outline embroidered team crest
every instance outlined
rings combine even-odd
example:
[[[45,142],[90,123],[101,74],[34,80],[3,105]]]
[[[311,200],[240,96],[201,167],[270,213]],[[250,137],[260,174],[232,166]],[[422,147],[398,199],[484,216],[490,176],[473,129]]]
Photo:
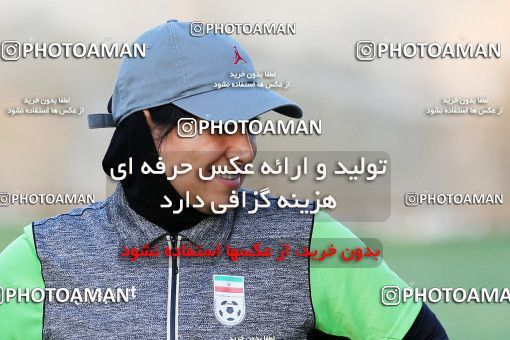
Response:
[[[213,275],[214,305],[214,312],[216,317],[222,324],[230,326],[237,325],[244,319],[245,313],[244,281],[244,276]]]

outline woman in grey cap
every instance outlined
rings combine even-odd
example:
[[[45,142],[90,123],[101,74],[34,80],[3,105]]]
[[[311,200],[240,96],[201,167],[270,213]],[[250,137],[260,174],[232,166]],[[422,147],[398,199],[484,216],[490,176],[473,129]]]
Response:
[[[216,89],[213,84],[228,81],[230,72],[255,72],[251,59],[238,42],[228,36],[208,34],[197,37],[190,35],[190,24],[171,20],[139,36],[137,42],[149,46],[145,58],[123,59],[107,114],[89,115],[89,127],[117,127],[103,161],[104,172],[120,181],[115,192],[103,201],[34,223],[0,255],[0,287],[18,288],[22,299],[31,300],[21,304],[4,301],[0,308],[0,328],[3,339],[65,339],[92,338],[121,339],[143,338],[150,339],[346,339],[442,339],[447,338],[443,328],[425,304],[410,301],[389,307],[379,303],[382,286],[393,286],[398,289],[408,286],[382,261],[376,268],[313,268],[309,255],[278,262],[264,256],[265,250],[250,258],[231,251],[225,256],[224,249],[247,249],[260,239],[275,247],[285,238],[291,245],[304,244],[313,249],[319,238],[350,238],[360,241],[347,228],[323,211],[313,214],[315,202],[305,207],[309,214],[302,214],[298,208],[278,208],[276,197],[266,197],[270,205],[254,214],[248,213],[258,196],[253,191],[242,188],[244,174],[214,174],[212,168],[223,167],[233,171],[234,164],[241,169],[252,162],[257,152],[255,136],[248,133],[212,134],[206,130],[192,137],[179,135],[183,118],[196,121],[252,120],[262,113],[272,110],[299,119],[303,113],[296,104],[266,89],[257,87]],[[214,213],[212,206],[230,202],[233,192],[246,200],[246,205],[232,207],[220,214]],[[192,170],[176,176],[172,169],[182,169],[182,164],[190,164]],[[210,180],[204,181],[196,174],[199,168]],[[179,207],[178,201],[190,203]]]

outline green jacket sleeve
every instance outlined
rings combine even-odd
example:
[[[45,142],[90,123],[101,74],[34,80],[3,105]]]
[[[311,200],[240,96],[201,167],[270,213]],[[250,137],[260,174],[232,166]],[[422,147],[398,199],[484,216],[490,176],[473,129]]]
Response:
[[[337,266],[322,267],[310,265],[310,288],[315,317],[315,328],[327,334],[347,337],[351,339],[402,339],[408,331],[419,312],[422,304],[409,301],[393,306],[388,306],[381,303],[381,291],[384,286],[390,286],[407,287],[406,283],[395,274],[381,258],[380,264],[375,267],[349,267],[345,263],[341,264],[340,255],[326,260],[339,261]],[[320,249],[324,239],[349,239],[363,247],[364,243],[360,240],[347,228],[323,211],[319,211],[314,218],[310,250]]]
[[[41,265],[37,255],[32,232],[32,225],[29,225],[24,228],[24,233],[11,243],[0,255],[0,295],[0,330],[1,338],[8,340],[42,339],[43,315],[43,303],[35,303],[22,301],[22,302],[13,301],[5,302],[5,292],[6,288],[45,288],[41,270]]]

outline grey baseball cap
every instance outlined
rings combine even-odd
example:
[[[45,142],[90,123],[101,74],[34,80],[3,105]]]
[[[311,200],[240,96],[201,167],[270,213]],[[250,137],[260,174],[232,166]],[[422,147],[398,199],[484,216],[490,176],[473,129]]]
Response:
[[[119,69],[108,113],[96,113],[88,115],[89,128],[114,127],[131,114],[140,110],[171,103],[192,114],[206,120],[235,120],[250,119],[260,114],[271,110],[293,118],[302,118],[303,112],[298,105],[265,87],[256,86],[257,81],[252,78],[248,79],[248,75],[256,72],[250,57],[238,42],[228,35],[203,32],[200,36],[192,35],[193,24],[172,19],[144,33],[135,40],[137,44],[145,44],[146,50],[145,57],[124,57]],[[233,84],[239,85],[222,87],[217,84]]]

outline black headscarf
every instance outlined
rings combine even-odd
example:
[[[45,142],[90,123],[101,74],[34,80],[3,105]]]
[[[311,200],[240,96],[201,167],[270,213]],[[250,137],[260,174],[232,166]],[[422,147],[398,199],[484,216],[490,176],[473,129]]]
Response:
[[[149,221],[165,229],[174,235],[180,231],[191,227],[210,215],[201,212],[191,207],[185,208],[178,214],[173,214],[172,210],[180,205],[175,204],[170,208],[160,208],[161,204],[165,203],[164,194],[174,203],[182,198],[167,179],[165,174],[142,174],[140,170],[143,162],[147,162],[154,170],[159,156],[143,111],[138,111],[125,118],[115,130],[108,149],[102,163],[105,172],[109,177],[112,169],[116,175],[119,164],[123,163],[127,164],[130,156],[132,160],[132,174],[120,181],[129,204],[132,209]]]

